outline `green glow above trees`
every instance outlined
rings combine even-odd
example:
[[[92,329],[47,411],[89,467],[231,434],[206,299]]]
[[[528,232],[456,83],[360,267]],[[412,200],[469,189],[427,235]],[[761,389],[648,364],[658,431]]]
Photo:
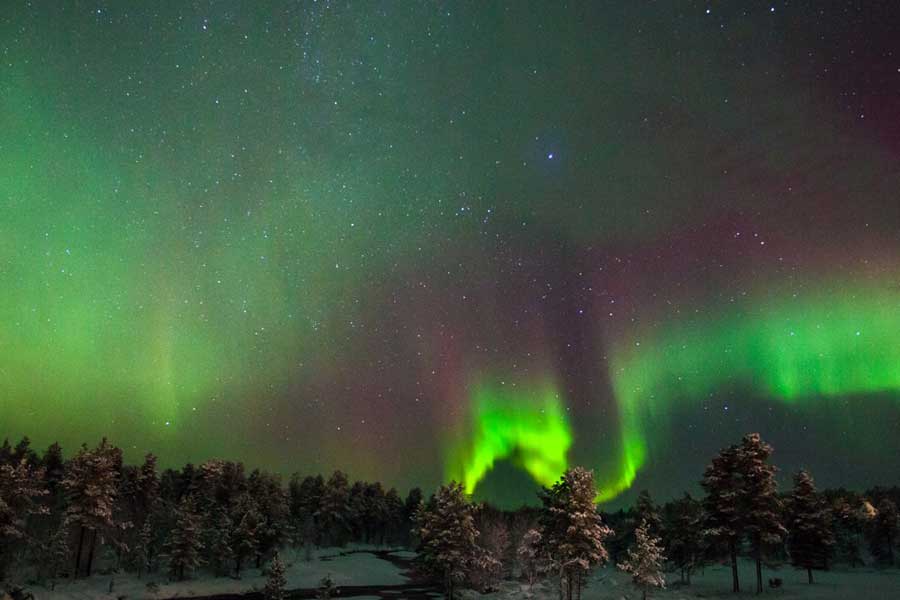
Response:
[[[462,480],[466,492],[471,494],[497,461],[508,460],[526,471],[540,484],[550,486],[567,469],[567,453],[573,441],[573,436],[558,389],[553,384],[545,383],[533,387],[497,384],[479,386],[472,395],[471,412],[472,424],[465,441],[456,444],[450,453],[447,468],[448,479]]]
[[[655,329],[621,343],[613,354],[612,369],[613,386],[620,413],[622,454],[617,486],[626,489],[648,456],[650,441],[665,436],[673,407],[691,402],[702,403],[715,391],[737,386],[759,396],[773,397],[789,404],[814,402],[822,398],[887,392],[900,389],[900,344],[896,343],[900,325],[900,295],[896,291],[847,285],[840,287],[854,292],[824,292],[807,299],[790,298],[756,304],[755,310],[720,314],[711,320],[685,320]],[[604,497],[613,497],[618,490],[611,489]]]

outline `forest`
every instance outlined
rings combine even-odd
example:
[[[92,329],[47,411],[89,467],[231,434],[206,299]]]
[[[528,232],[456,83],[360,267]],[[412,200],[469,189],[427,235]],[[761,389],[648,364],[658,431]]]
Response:
[[[592,568],[609,563],[628,573],[642,594],[667,584],[690,585],[692,575],[708,564],[732,565],[732,591],[741,590],[737,564],[739,556],[756,563],[756,578],[749,585],[758,592],[779,581],[764,582],[761,567],[782,564],[805,570],[812,585],[817,570],[829,570],[839,563],[849,567],[894,565],[900,537],[900,487],[876,487],[862,492],[843,489],[817,490],[811,473],[798,471],[787,489],[779,489],[771,448],[756,434],[749,434],[713,458],[700,477],[702,496],[688,495],[659,504],[643,491],[633,507],[613,512],[598,510],[592,472],[579,467],[567,470],[555,485],[538,491],[538,504],[507,512],[467,497],[459,484],[451,482],[426,496],[416,487],[404,495],[377,482],[352,481],[340,470],[328,476],[295,474],[285,481],[279,475],[259,470],[247,471],[242,463],[218,460],[161,471],[152,453],[139,464],[124,464],[122,450],[103,439],[94,447],[84,445],[68,458],[57,443],[38,453],[26,437],[13,446],[6,440],[0,449],[0,582],[19,593],[35,584],[49,586],[98,574],[163,574],[172,581],[201,577],[240,578],[248,569],[268,574],[267,598],[283,598],[286,593],[280,554],[291,549],[308,560],[315,547],[341,547],[354,543],[416,550],[416,576],[439,583],[450,598],[461,587],[488,593],[503,580],[551,580],[565,599],[579,598]]]

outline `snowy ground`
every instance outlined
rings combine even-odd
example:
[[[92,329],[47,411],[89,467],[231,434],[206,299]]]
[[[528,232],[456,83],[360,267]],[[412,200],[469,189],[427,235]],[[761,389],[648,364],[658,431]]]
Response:
[[[850,569],[814,573],[816,584],[808,585],[806,572],[786,567],[776,571],[767,569],[763,571],[764,585],[771,578],[781,578],[784,583],[780,589],[765,589],[765,596],[771,598],[814,600],[900,600],[900,570]],[[678,586],[676,575],[670,579],[674,584],[664,590],[655,590],[648,595],[649,599],[673,600],[703,598],[731,598],[755,596],[755,565],[750,561],[742,561],[739,574],[742,590],[740,596],[731,593],[731,568],[726,566],[708,568],[692,577],[692,586]],[[591,578],[589,586],[582,593],[582,600],[633,600],[642,598],[640,592],[633,587],[627,575],[610,567],[596,570]],[[558,589],[550,583],[537,584],[530,593],[527,584],[505,582],[498,593],[483,595],[466,592],[464,597],[469,600],[511,600],[516,599],[557,600]]]
[[[180,597],[200,596],[262,590],[265,584],[265,577],[257,568],[245,569],[240,580],[224,577],[216,577],[204,572],[198,573],[193,579],[182,582],[168,582],[164,575],[156,574],[139,579],[132,575],[95,575],[90,578],[76,581],[59,583],[54,591],[38,586],[28,586],[28,590],[34,594],[36,600],[117,600],[123,596],[129,600],[159,600]],[[301,551],[295,556],[292,552],[282,557],[286,564],[287,589],[316,588],[323,577],[330,575],[337,587],[368,585],[392,585],[408,583],[398,567],[366,551],[341,556],[337,555],[355,550],[374,550],[371,546],[350,546],[343,548],[325,548],[314,550],[312,561],[306,562]],[[152,582],[159,587],[155,592],[146,586]],[[108,593],[111,579],[115,579],[113,591]],[[399,557],[408,557],[409,552],[399,551]],[[361,600],[365,596],[355,596],[356,600]]]
[[[257,569],[247,569],[240,580],[202,575],[190,581],[170,583],[160,574],[140,580],[132,576],[116,576],[114,591],[108,593],[111,575],[96,575],[89,579],[59,584],[54,592],[35,586],[28,587],[37,600],[117,600],[123,596],[129,600],[158,600],[261,590],[266,580]],[[777,577],[784,581],[782,589],[765,589],[765,597],[804,600],[900,600],[900,570],[850,569],[815,573],[816,583],[811,586],[806,583],[806,573],[786,567],[778,570],[764,570],[764,580]],[[330,574],[337,586],[387,586],[408,583],[398,567],[371,554],[372,547],[352,546],[345,548],[328,548],[315,550],[311,563],[304,560],[302,554],[286,556],[288,589],[315,588],[323,576]],[[704,598],[732,598],[730,569],[726,566],[715,566],[694,575],[692,586],[679,586],[675,576],[669,589],[653,591],[648,597],[669,600]],[[583,600],[635,600],[641,597],[626,575],[610,567],[595,571],[582,595]],[[508,581],[503,583],[499,592],[483,595],[466,590],[459,595],[466,600],[557,600],[557,589],[550,581],[537,584],[530,592],[527,585]],[[743,591],[740,597],[754,597],[754,567],[751,561],[742,561],[740,574]],[[354,600],[380,600],[376,595],[353,596]],[[413,552],[399,551],[395,555],[404,558],[415,557]],[[155,592],[147,587],[147,582],[155,582],[160,586]],[[336,556],[354,550],[363,552]]]

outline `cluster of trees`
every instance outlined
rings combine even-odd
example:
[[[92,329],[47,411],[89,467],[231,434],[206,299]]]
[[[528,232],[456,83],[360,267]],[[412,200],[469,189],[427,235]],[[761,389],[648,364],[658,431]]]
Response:
[[[279,548],[289,545],[310,549],[314,545],[341,545],[352,541],[409,545],[412,516],[422,499],[421,491],[414,488],[404,500],[395,489],[384,490],[380,483],[352,482],[338,470],[326,480],[321,476],[293,476],[285,487],[278,476],[257,470],[247,474],[242,463],[216,460],[158,472],[155,455],[148,454],[141,465],[124,465],[121,450],[103,440],[95,447],[82,446],[75,455],[66,460],[59,445],[54,443],[40,456],[25,437],[13,447],[6,441],[0,448],[0,580],[27,567],[39,569],[34,575],[53,584],[57,578],[89,576],[100,560],[107,568],[141,574],[163,569],[174,579],[186,578],[203,565],[220,575],[238,576],[249,564],[258,568],[275,557]]]
[[[603,541],[613,533],[604,523],[594,504],[595,490],[592,472],[578,467],[565,472],[558,482],[540,493],[542,507],[536,511],[524,511],[526,518],[534,519],[533,526],[521,531],[521,539],[513,553],[531,584],[539,576],[552,572],[558,579],[561,599],[579,598],[589,570],[610,559]],[[443,581],[448,598],[452,598],[454,587],[459,583],[466,583],[486,591],[503,574],[505,560],[509,558],[510,540],[508,520],[484,505],[472,505],[460,485],[452,482],[444,486],[427,502],[423,502],[415,516],[416,524],[415,533],[420,540],[419,553],[424,569]],[[477,528],[480,520],[483,530]]]
[[[558,583],[561,598],[579,598],[591,569],[610,560],[628,573],[643,591],[664,585],[663,569],[679,572],[682,583],[690,584],[691,573],[706,564],[725,560],[732,565],[734,591],[739,591],[737,556],[751,556],[756,562],[756,589],[762,590],[762,565],[787,561],[810,574],[840,560],[852,566],[862,565],[866,542],[873,561],[893,565],[900,535],[899,488],[876,488],[862,494],[844,490],[817,491],[809,472],[797,472],[792,490],[779,494],[769,446],[754,433],[716,455],[702,476],[703,498],[683,497],[658,507],[645,491],[632,509],[609,514],[597,512],[592,472],[577,467],[566,472],[556,484],[539,492],[540,505],[505,513],[485,504],[473,504],[458,484],[450,483],[425,500],[417,488],[404,497],[378,483],[351,482],[340,470],[328,477],[294,475],[285,486],[278,476],[257,470],[248,474],[241,463],[216,460],[158,472],[155,456],[148,454],[141,465],[124,465],[121,450],[103,440],[95,447],[83,446],[67,460],[56,443],[39,456],[25,438],[13,447],[6,441],[0,448],[0,581],[30,565],[34,577],[54,583],[57,578],[89,576],[100,561],[107,569],[137,573],[165,571],[172,579],[186,578],[202,566],[220,575],[239,576],[246,567],[269,565],[272,599],[283,589],[284,569],[277,552],[287,546],[306,548],[352,542],[418,546],[422,570],[444,582],[450,596],[459,584],[487,590],[506,577],[523,577],[531,584],[550,576]]]
[[[531,584],[541,577],[552,576],[558,581],[561,598],[579,597],[590,569],[611,559],[644,591],[665,585],[664,570],[679,572],[682,584],[690,584],[691,573],[707,564],[727,561],[732,566],[733,590],[739,592],[738,556],[748,556],[756,562],[756,591],[763,591],[762,565],[788,562],[807,571],[809,582],[813,584],[813,569],[826,569],[837,559],[853,566],[862,564],[862,545],[867,540],[873,560],[886,565],[894,564],[894,553],[900,538],[900,519],[896,510],[900,488],[876,488],[863,494],[841,490],[818,492],[808,471],[796,473],[791,491],[779,494],[775,468],[769,461],[773,449],[756,434],[747,434],[740,443],[724,448],[705,470],[701,484],[706,496],[697,500],[689,494],[658,507],[647,492],[641,492],[634,507],[611,514],[599,513],[592,502],[596,494],[591,473],[580,468],[567,471],[558,483],[540,493],[541,508],[502,513],[482,504],[470,504],[458,484],[446,485],[415,514],[424,569],[444,581],[449,593],[461,582],[484,590],[506,575],[521,576]]]

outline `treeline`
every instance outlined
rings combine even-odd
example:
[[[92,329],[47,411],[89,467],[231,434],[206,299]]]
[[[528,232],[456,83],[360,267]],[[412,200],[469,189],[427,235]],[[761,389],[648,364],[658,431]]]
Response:
[[[28,576],[54,585],[57,578],[90,576],[100,561],[106,569],[137,573],[164,571],[173,579],[184,579],[203,566],[220,575],[239,576],[248,565],[258,568],[271,559],[280,548],[343,545],[349,542],[410,545],[411,518],[422,498],[421,490],[415,488],[403,499],[394,488],[385,490],[380,483],[350,482],[344,472],[336,471],[329,477],[295,475],[285,484],[279,476],[256,469],[248,474],[242,463],[216,460],[158,472],[156,456],[148,454],[141,465],[124,465],[121,450],[103,440],[95,447],[83,446],[68,460],[57,443],[41,454],[34,451],[27,437],[13,447],[6,440],[0,448],[0,580],[34,569]]]
[[[738,556],[750,557],[756,564],[755,585],[758,592],[763,588],[762,567],[786,563],[807,571],[809,582],[813,584],[813,570],[828,569],[838,560],[854,568],[868,561],[885,566],[894,565],[900,532],[897,504],[900,499],[900,488],[875,488],[862,494],[841,489],[818,492],[808,471],[797,472],[791,489],[779,493],[775,467],[769,462],[773,449],[756,434],[748,434],[738,443],[722,450],[704,471],[701,484],[705,494],[701,499],[689,495],[657,506],[646,491],[641,493],[634,507],[613,513],[598,512],[592,504],[594,493],[592,473],[579,468],[567,471],[557,484],[540,492],[541,508],[504,512],[469,503],[456,483],[441,488],[416,516],[417,532],[422,541],[419,550],[426,568],[448,588],[448,598],[454,586],[467,585],[484,591],[493,588],[502,578],[521,577],[531,583],[550,576],[559,584],[561,598],[579,598],[591,568],[609,561],[630,574],[636,585],[645,591],[665,584],[665,572],[676,573],[682,584],[690,584],[691,574],[705,565],[723,563],[732,565],[733,591],[739,592]]]
[[[511,577],[534,581],[553,576],[565,597],[579,597],[591,568],[610,561],[630,573],[636,584],[646,589],[663,584],[663,571],[677,573],[682,582],[689,585],[692,573],[705,565],[723,562],[733,565],[734,591],[739,589],[737,558],[744,555],[757,561],[756,588],[762,589],[762,566],[788,562],[809,572],[839,563],[894,565],[900,537],[900,488],[875,488],[864,493],[842,490],[817,491],[810,473],[797,472],[792,489],[779,492],[771,459],[772,449],[754,433],[716,455],[702,476],[703,498],[685,496],[658,506],[643,492],[633,508],[608,514],[597,511],[592,472],[577,468],[566,472],[556,485],[539,492],[540,505],[510,512],[471,502],[458,484],[445,485],[427,499],[415,488],[403,499],[395,489],[385,490],[380,483],[352,482],[339,470],[329,477],[293,475],[286,483],[277,475],[257,470],[247,473],[242,463],[217,460],[159,472],[154,455],[148,454],[140,465],[124,465],[121,451],[104,440],[94,447],[83,446],[67,459],[57,443],[38,455],[25,437],[13,447],[6,441],[0,448],[0,582],[13,575],[54,584],[57,579],[89,576],[99,566],[115,572],[164,573],[173,579],[184,579],[202,567],[220,576],[239,577],[245,568],[272,565],[279,549],[291,546],[311,556],[313,546],[338,546],[353,542],[410,546],[419,550],[421,569],[451,588],[462,584],[484,591]]]

